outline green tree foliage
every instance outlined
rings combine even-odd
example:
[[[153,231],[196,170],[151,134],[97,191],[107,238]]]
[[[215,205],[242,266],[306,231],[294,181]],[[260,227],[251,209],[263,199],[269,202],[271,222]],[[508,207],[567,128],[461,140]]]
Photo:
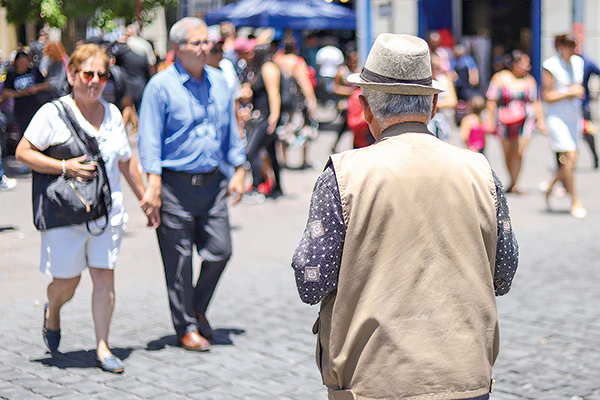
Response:
[[[124,18],[127,22],[136,19],[136,0],[0,0],[0,5],[6,9],[8,22],[16,24],[42,19],[51,26],[60,28],[66,23],[67,19],[82,16],[88,18],[91,24],[97,26],[108,29],[113,26],[113,21],[118,18]],[[178,0],[142,0],[142,22],[148,22],[153,16],[152,10],[161,6],[167,8],[176,6]]]

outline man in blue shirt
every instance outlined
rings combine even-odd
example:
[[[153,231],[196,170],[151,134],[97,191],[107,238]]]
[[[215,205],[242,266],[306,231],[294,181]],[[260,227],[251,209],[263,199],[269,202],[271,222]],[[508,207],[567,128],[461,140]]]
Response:
[[[156,229],[163,262],[173,323],[181,346],[187,350],[206,351],[213,333],[205,314],[219,278],[231,254],[231,237],[226,196],[233,194],[233,205],[239,201],[243,192],[245,152],[238,132],[233,105],[233,99],[223,75],[217,70],[206,65],[210,44],[205,23],[198,18],[184,18],[171,27],[170,36],[177,59],[176,63],[153,77],[145,88],[142,102],[139,129],[139,149],[142,166],[148,177],[148,188],[141,204]],[[197,283],[192,282],[192,258],[194,245],[203,260]]]

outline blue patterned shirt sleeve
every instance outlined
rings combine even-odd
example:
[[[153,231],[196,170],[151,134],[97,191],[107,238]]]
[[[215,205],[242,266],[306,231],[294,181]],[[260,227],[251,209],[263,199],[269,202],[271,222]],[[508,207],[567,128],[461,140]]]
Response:
[[[504,189],[500,180],[496,174],[492,171],[496,187],[497,197],[497,221],[498,226],[497,230],[498,234],[496,256],[494,279],[494,287],[496,296],[501,296],[509,292],[515,274],[518,266],[518,260],[519,252],[517,240],[512,228],[510,214]]]
[[[313,191],[307,224],[303,235],[295,251],[292,261],[292,266],[295,271],[297,288],[302,301],[312,305],[316,304],[337,288],[338,276],[345,237],[345,226],[343,218],[341,200],[333,168],[331,163],[318,179]]]
[[[302,301],[309,304],[316,304],[329,294],[336,290],[341,259],[345,238],[345,227],[341,200],[333,166],[329,164],[318,179],[313,191],[307,224],[303,235],[295,251],[292,261],[292,266],[295,270],[296,284]],[[492,170],[497,192],[497,234],[496,264],[493,282],[496,296],[500,296],[509,292],[518,264],[518,244],[512,228],[508,206],[503,186],[496,174]]]

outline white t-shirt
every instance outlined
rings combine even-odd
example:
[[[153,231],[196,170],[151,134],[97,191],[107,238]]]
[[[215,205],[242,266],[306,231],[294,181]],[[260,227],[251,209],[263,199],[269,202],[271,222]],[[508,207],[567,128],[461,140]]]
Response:
[[[238,78],[236,73],[235,68],[230,60],[223,58],[219,63],[219,67],[225,77],[229,88],[232,93],[234,100],[238,100],[241,96],[241,85]]]
[[[99,100],[105,109],[104,118],[99,132],[88,122],[75,105],[71,96],[67,95],[60,98],[66,105],[70,106],[79,124],[88,135],[96,138],[105,164],[111,190],[112,209],[109,216],[112,227],[127,223],[128,218],[123,205],[123,195],[120,184],[120,178],[119,161],[126,161],[131,158],[132,152],[124,126],[122,116],[116,106],[108,103],[101,99]],[[37,112],[24,133],[25,138],[41,151],[45,151],[48,147],[66,142],[72,134],[59,115],[56,107],[50,103],[46,103]]]
[[[329,45],[322,48],[317,52],[316,57],[316,61],[319,66],[320,64],[319,73],[320,75],[326,77],[331,77],[332,78],[336,76],[338,68],[344,61],[344,56],[341,50],[334,46]]]
[[[127,44],[131,49],[134,53],[145,56],[149,66],[154,65],[157,63],[156,57],[153,51],[152,47],[148,41],[140,37],[136,36],[132,36],[127,39]]]

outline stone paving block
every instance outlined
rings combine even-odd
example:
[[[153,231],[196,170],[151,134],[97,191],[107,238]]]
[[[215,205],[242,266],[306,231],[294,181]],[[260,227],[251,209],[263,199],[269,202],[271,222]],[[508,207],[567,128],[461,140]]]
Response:
[[[256,395],[245,396],[243,400],[280,400],[285,397],[283,397],[279,395],[260,394]]]
[[[184,394],[198,391],[203,389],[203,384],[197,380],[185,381],[175,380],[171,382],[166,381],[162,381],[160,386],[173,392],[179,394]],[[229,382],[219,386],[220,387],[224,387],[229,386]]]
[[[128,392],[132,394],[142,398],[149,399],[165,395],[170,392],[148,384],[144,384],[138,387],[128,389]]]
[[[66,374],[65,373],[58,375],[47,378],[49,379],[47,380],[58,385],[66,386],[83,382],[87,382],[88,380],[80,376],[76,375]]]
[[[225,379],[221,377],[218,370],[214,372],[220,376],[204,375],[196,380],[196,384],[204,389],[213,389],[219,387],[223,387],[229,385],[230,381]]]
[[[89,395],[103,392],[106,388],[106,386],[102,384],[95,382],[86,380],[86,381],[74,383],[65,386],[71,389],[84,394]]]
[[[490,400],[522,400],[526,398],[512,393],[506,393],[501,391],[497,391],[495,390],[490,396]]]
[[[164,395],[162,395],[154,398],[154,399],[159,400],[182,400],[189,399],[190,397],[182,395],[171,393],[168,392]]]
[[[327,393],[324,389],[322,393],[315,393],[315,392],[303,389],[298,389],[291,392],[285,394],[286,397],[294,400],[327,400]]]
[[[101,384],[106,384],[110,382],[120,381],[130,379],[129,375],[127,372],[127,366],[125,366],[125,372],[121,374],[114,374],[103,371],[99,369],[92,370],[96,373],[90,373],[84,376],[86,380],[87,380]]]
[[[115,390],[119,390],[127,392],[130,389],[135,388],[141,386],[141,383],[136,379],[128,376],[124,379],[115,381],[112,381],[105,383],[105,387],[106,386]]]
[[[224,393],[220,391],[213,391],[211,392],[204,392],[188,393],[187,398],[199,400],[237,400],[241,398],[232,395],[228,393]]]
[[[34,377],[23,377],[23,378],[10,381],[13,385],[18,386],[31,391],[35,393],[43,396],[50,397],[56,396],[69,392],[65,388],[47,381]]]
[[[99,393],[94,394],[94,398],[100,400],[138,400],[143,399],[138,396],[129,393],[125,391],[109,389],[108,388],[103,391]]]
[[[585,400],[600,400],[600,391],[597,391],[590,394],[585,397]]]
[[[98,394],[90,395],[83,395],[77,392],[73,392],[56,398],[53,398],[53,400],[80,400],[85,398],[86,399],[92,399],[97,400],[98,398]]]
[[[562,387],[556,391],[559,392],[564,395],[570,397],[579,397],[584,398],[589,395],[594,391],[592,390],[584,387],[567,385],[567,386]],[[581,382],[575,382],[578,386]]]
[[[46,396],[39,395],[21,387],[16,387],[14,386],[9,388],[3,389],[1,395],[0,393],[0,398],[4,399],[13,400],[35,400],[46,399]]]
[[[249,386],[268,393],[276,395],[281,395],[288,392],[290,388],[286,385],[284,385],[278,382],[269,380],[253,380],[248,383]]]

